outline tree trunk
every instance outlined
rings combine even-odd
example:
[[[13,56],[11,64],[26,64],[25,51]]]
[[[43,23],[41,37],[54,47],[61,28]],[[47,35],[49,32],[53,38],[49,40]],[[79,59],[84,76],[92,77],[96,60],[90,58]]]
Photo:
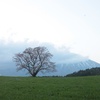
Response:
[[[31,77],[36,77],[37,73],[38,75],[39,70],[39,68],[35,73],[31,74],[33,76]]]
[[[31,77],[36,77],[37,74],[35,73],[31,75],[33,76]]]

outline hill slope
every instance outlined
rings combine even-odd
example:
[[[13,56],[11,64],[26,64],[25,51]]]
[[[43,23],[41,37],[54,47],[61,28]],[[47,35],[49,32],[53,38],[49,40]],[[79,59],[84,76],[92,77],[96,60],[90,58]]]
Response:
[[[96,68],[87,69],[85,70],[81,70],[77,72],[75,72],[71,74],[67,75],[68,76],[89,76],[100,75],[100,67],[96,67]]]

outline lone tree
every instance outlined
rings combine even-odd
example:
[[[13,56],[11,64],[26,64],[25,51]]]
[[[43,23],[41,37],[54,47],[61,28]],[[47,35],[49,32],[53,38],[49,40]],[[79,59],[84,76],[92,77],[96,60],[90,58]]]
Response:
[[[52,72],[56,71],[55,67],[55,63],[50,61],[50,59],[51,59],[53,55],[48,51],[46,47],[36,47],[34,48],[28,48],[23,51],[23,53],[21,53],[15,54],[14,58],[14,62],[16,62],[16,66],[18,66],[17,69],[17,71],[24,69],[26,69],[28,72],[30,74],[34,77],[36,77],[37,74],[39,74],[37,73],[41,71],[42,73],[47,72]]]

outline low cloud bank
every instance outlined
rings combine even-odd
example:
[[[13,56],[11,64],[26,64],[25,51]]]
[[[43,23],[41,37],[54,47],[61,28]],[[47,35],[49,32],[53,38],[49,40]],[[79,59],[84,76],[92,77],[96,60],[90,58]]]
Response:
[[[12,57],[13,59],[14,54],[23,52],[26,48],[31,47],[33,48],[37,46],[43,46],[47,47],[48,50],[53,54],[53,58],[52,60],[58,63],[64,63],[64,62],[68,63],[73,62],[77,62],[79,61],[89,59],[84,57],[83,57],[77,54],[75,54],[71,52],[70,53],[70,49],[66,47],[58,47],[52,44],[48,43],[40,43],[36,41],[35,42],[31,42],[25,41],[27,42],[22,42],[18,43],[18,42],[16,43],[10,42],[6,44],[1,41],[0,44],[0,63],[5,62],[12,62]]]

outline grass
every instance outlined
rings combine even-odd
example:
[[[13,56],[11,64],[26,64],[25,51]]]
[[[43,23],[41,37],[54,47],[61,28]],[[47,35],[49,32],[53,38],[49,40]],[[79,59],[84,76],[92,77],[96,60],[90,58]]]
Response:
[[[57,77],[59,78],[55,77],[55,78],[48,77],[38,78],[40,77],[35,78],[29,77],[0,77],[0,100],[100,100],[100,76],[93,76],[89,77],[63,77],[65,78]]]

